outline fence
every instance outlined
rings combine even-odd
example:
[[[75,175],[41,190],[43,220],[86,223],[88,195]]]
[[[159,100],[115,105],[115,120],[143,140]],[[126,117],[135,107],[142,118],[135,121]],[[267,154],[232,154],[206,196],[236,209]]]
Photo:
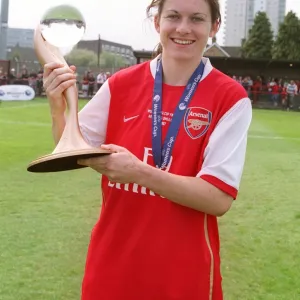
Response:
[[[267,92],[253,92],[253,91],[248,93],[249,98],[252,100],[252,105],[254,108],[271,109],[287,109],[288,107],[292,110],[296,111],[300,111],[300,95],[295,95],[294,97],[284,96],[280,94],[277,97],[277,99],[272,97],[272,94]]]
[[[24,68],[25,66],[29,73],[34,72],[38,72],[42,67],[38,61],[13,61],[13,59],[10,63],[10,69],[11,69],[15,70],[13,72],[16,76],[21,73],[23,68]],[[112,74],[120,70],[121,69],[116,67],[106,68],[94,66],[88,67],[76,66],[76,70],[80,81],[84,75],[86,71],[90,71],[94,73],[95,77],[96,76],[98,75],[100,71],[103,72],[109,72]]]

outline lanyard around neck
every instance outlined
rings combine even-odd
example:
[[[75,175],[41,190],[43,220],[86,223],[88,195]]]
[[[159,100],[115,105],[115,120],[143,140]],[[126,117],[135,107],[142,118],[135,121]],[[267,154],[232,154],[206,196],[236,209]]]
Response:
[[[189,104],[203,75],[205,65],[201,60],[201,62],[190,78],[176,109],[167,132],[166,137],[162,148],[162,106],[163,72],[162,62],[160,58],[157,63],[157,68],[155,77],[152,107],[152,146],[154,161],[157,168],[163,169],[167,167],[170,161],[173,149],[179,130],[182,121]]]

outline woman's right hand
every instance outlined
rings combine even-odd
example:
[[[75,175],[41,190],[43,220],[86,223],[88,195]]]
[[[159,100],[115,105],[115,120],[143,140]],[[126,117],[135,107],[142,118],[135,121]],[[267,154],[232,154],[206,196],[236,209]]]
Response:
[[[76,67],[74,66],[67,66],[54,62],[52,62],[44,65],[43,85],[49,102],[52,115],[57,115],[64,114],[66,107],[66,100],[63,94],[65,90],[76,83],[76,73],[75,75]]]

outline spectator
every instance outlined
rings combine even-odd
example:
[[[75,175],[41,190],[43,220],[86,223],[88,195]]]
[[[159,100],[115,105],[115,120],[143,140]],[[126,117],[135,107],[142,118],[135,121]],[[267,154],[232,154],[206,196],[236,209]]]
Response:
[[[95,79],[94,75],[91,71],[89,74],[88,81],[88,97],[92,97],[94,93]]]
[[[97,90],[99,90],[106,80],[106,77],[104,73],[100,71],[100,72],[97,77]]]
[[[294,80],[291,80],[289,84],[288,83],[286,90],[287,88],[287,108],[288,110],[293,108],[294,104],[294,98],[298,91],[298,89],[297,85],[296,85]]]

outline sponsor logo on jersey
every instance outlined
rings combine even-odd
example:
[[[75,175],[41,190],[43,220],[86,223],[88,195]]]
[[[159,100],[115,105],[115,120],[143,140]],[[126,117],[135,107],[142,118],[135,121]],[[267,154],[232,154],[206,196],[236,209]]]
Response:
[[[124,123],[125,123],[131,120],[135,119],[139,117],[139,115],[137,115],[132,117],[126,118],[124,115],[124,121],[123,119]]]
[[[212,117],[212,113],[206,109],[199,107],[191,107],[189,108],[188,108],[185,114],[184,121],[184,127],[186,131],[190,138],[195,139],[202,137],[207,131],[211,123]]]

